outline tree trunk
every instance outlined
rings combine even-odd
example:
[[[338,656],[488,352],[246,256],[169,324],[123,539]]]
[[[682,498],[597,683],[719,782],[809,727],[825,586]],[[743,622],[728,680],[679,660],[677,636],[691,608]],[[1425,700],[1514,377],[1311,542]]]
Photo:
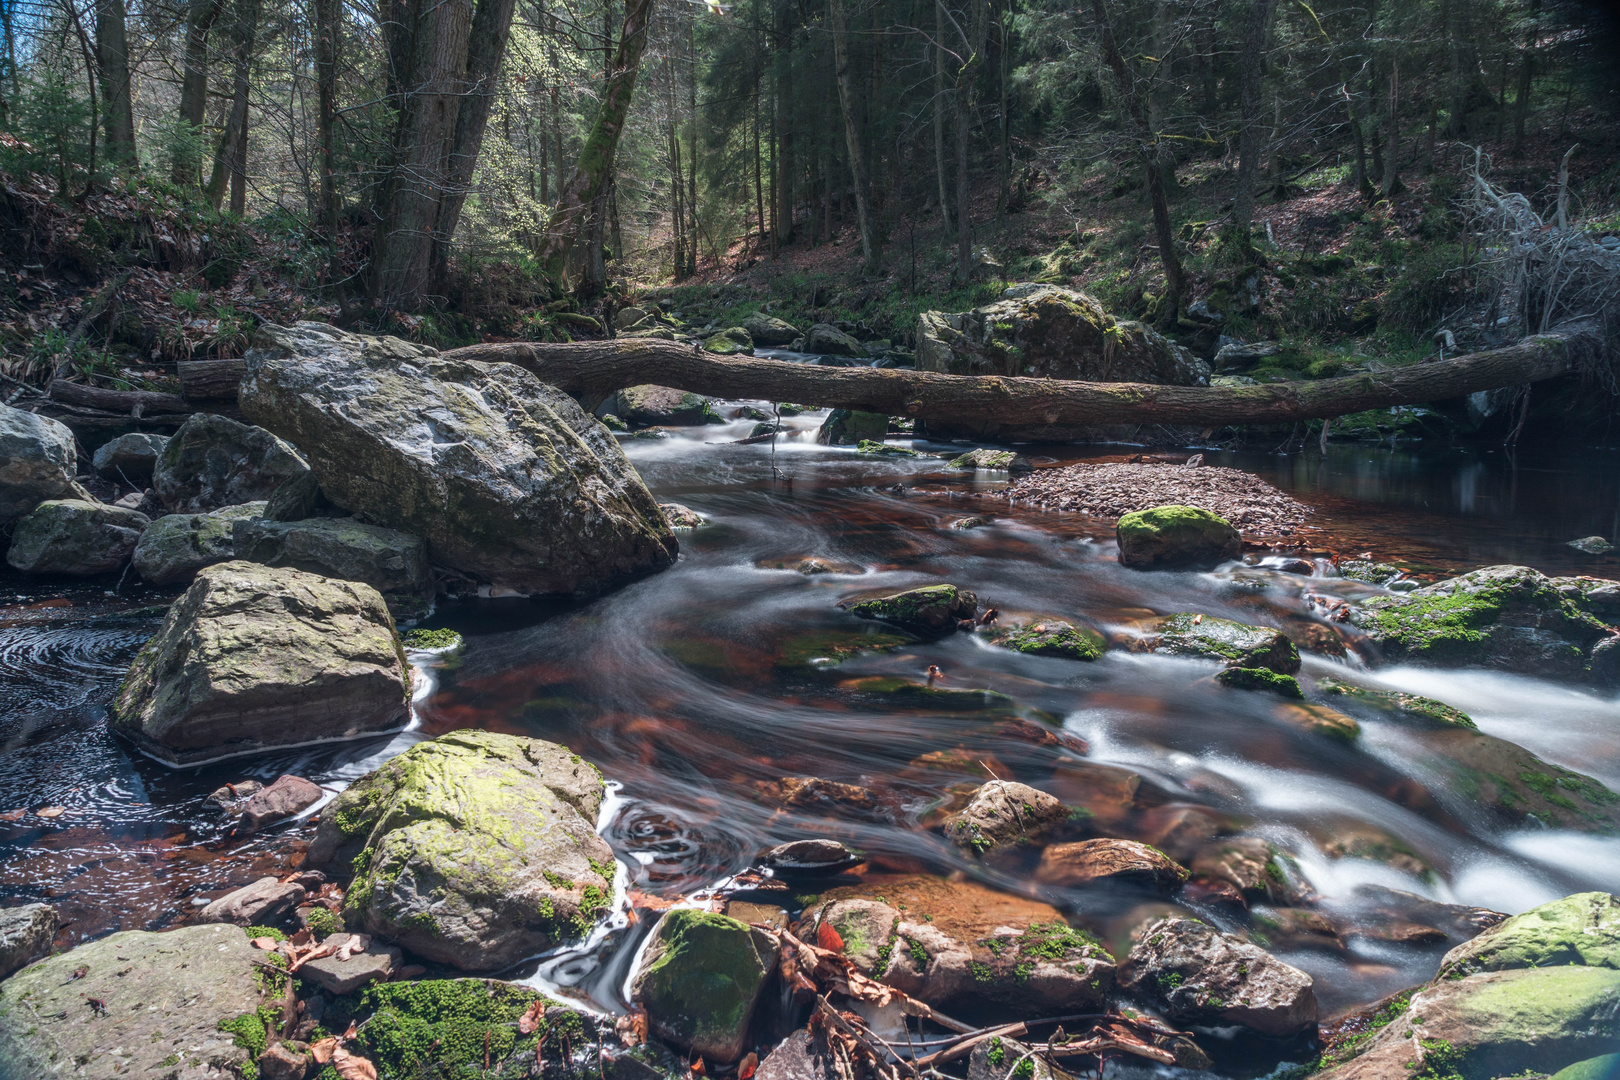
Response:
[[[962,40],[964,61],[957,72],[955,90],[957,175],[956,179],[957,271],[959,280],[964,283],[970,280],[973,274],[971,204],[971,190],[969,173],[970,127],[974,109],[974,82],[988,35],[987,14],[988,0],[969,0],[972,12],[969,27],[962,28],[967,36]]]
[[[792,6],[784,0],[778,0],[775,16],[776,21],[774,66],[775,70],[774,91],[775,99],[776,151],[775,156],[776,232],[775,237],[778,247],[790,243],[794,236],[794,194],[795,146],[792,57]]]
[[[1569,325],[1504,348],[1390,370],[1329,379],[1214,388],[989,376],[960,376],[900,369],[831,368],[765,359],[715,356],[677,344],[652,340],[623,340],[562,345],[519,342],[475,345],[449,351],[446,358],[518,364],[566,392],[602,396],[626,386],[652,383],[727,398],[779,400],[913,417],[944,424],[1016,426],[1022,428],[1133,424],[1223,425],[1281,423],[1433,401],[1555,377],[1571,370],[1572,358],[1602,341],[1596,325]]]
[[[997,16],[997,29],[998,61],[997,72],[998,94],[998,180],[997,213],[998,217],[1004,216],[1010,208],[1011,188],[1010,124],[1008,110],[1009,14],[1001,11]]]
[[[689,167],[687,171],[687,205],[690,230],[687,250],[688,260],[687,275],[696,275],[699,250],[699,208],[697,196],[698,150],[697,65],[695,46],[695,18],[688,14],[686,22],[688,114],[689,120]]]
[[[178,143],[171,165],[171,179],[176,185],[194,186],[200,183],[201,151],[207,92],[208,68],[208,34],[220,11],[220,0],[192,0],[189,4],[181,90],[178,115],[184,138]]]
[[[944,40],[945,28],[945,18],[942,0],[934,0],[935,14],[935,43],[931,46],[934,58],[933,99],[934,141],[939,198],[942,222],[947,233],[952,232],[953,226],[950,205],[945,124],[945,98],[944,77],[945,53],[940,44]]]
[[[1233,208],[1233,235],[1244,250],[1249,247],[1257,178],[1262,145],[1262,82],[1265,66],[1266,46],[1276,0],[1250,0],[1246,18],[1240,58],[1240,111],[1239,164]]]
[[[568,256],[588,224],[587,214],[609,180],[647,39],[647,29],[653,8],[653,0],[627,0],[624,23],[610,75],[605,82],[600,108],[579,155],[573,174],[561,190],[548,225],[547,237],[539,259],[546,273],[559,282],[565,282]]]
[[[828,0],[835,59],[835,74],[851,170],[853,176],[858,223],[863,255],[863,272],[875,273],[880,269],[881,257],[870,205],[870,181],[861,132],[857,121],[855,91],[849,67],[847,22],[843,0]]]
[[[342,0],[314,0],[315,29],[315,58],[317,77],[317,136],[320,158],[320,194],[319,221],[327,243],[333,247],[332,260],[333,279],[337,278],[338,198],[336,184],[337,63],[341,37]]]
[[[1380,190],[1382,197],[1389,198],[1403,191],[1404,187],[1399,177],[1400,131],[1399,127],[1400,83],[1398,56],[1392,56],[1389,83],[1387,123],[1387,146],[1384,170]]]
[[[136,165],[128,46],[126,32],[126,9],[124,0],[97,0],[95,35],[108,158],[118,164]]]
[[[1514,107],[1514,130],[1512,146],[1513,157],[1522,156],[1525,130],[1534,73],[1536,32],[1539,25],[1540,0],[1532,0],[1529,12],[1529,22],[1523,46]]]
[[[249,115],[250,76],[261,0],[235,0],[233,91],[225,128],[216,152],[206,194],[211,205],[220,208],[229,186],[234,197],[236,184],[235,175],[239,167],[245,168],[245,148]]]

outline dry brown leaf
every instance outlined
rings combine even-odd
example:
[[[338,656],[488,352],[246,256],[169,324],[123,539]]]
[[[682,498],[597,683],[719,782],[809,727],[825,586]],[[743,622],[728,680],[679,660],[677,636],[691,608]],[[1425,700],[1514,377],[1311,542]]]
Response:
[[[276,951],[279,943],[275,939],[268,937],[256,937],[250,940],[250,944],[256,948],[265,951]]]
[[[330,1061],[338,1047],[338,1039],[334,1036],[328,1036],[311,1045],[311,1054],[317,1064],[325,1065]]]
[[[17,809],[0,813],[0,821],[9,822],[14,822],[21,819],[27,813],[26,809]]]
[[[644,1010],[638,1010],[620,1017],[615,1022],[615,1029],[622,1044],[629,1048],[637,1047],[646,1044],[648,1028],[648,1019]]]
[[[739,1080],[750,1080],[758,1068],[759,1060],[756,1053],[750,1051],[739,1064],[737,1075]]]
[[[343,1080],[377,1080],[378,1075],[375,1066],[365,1057],[351,1053],[340,1046],[332,1055],[331,1064]]]
[[[35,812],[38,817],[52,819],[59,817],[64,813],[66,808],[58,806],[53,806],[40,809]]]
[[[546,1012],[544,1001],[537,998],[520,1017],[517,1023],[520,1034],[525,1035],[533,1034],[537,1029]]]

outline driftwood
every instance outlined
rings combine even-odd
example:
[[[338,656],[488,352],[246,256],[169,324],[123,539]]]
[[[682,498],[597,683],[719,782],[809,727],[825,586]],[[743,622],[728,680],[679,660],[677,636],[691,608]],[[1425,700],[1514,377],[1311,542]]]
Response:
[[[983,428],[988,422],[1026,429],[1133,424],[1160,424],[1216,427],[1231,424],[1265,424],[1333,417],[1369,409],[1424,403],[1551,378],[1569,372],[1576,359],[1601,347],[1597,326],[1584,323],[1561,327],[1510,346],[1412,366],[1330,379],[1231,387],[1192,387],[990,376],[960,376],[900,369],[836,368],[756,358],[721,357],[678,344],[649,339],[570,343],[491,343],[450,350],[446,358],[513,363],[568,392],[598,399],[626,386],[650,383],[721,397],[762,399],[912,417],[943,425]]]

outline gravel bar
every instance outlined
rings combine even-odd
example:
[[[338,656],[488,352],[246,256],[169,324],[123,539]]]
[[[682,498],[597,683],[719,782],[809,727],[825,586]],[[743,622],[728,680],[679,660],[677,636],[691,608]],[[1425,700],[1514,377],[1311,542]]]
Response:
[[[1039,470],[1013,482],[1005,492],[1010,501],[1044,509],[1075,511],[1101,518],[1116,519],[1124,514],[1167,504],[1191,505],[1216,513],[1250,536],[1292,536],[1299,530],[1312,510],[1251,473],[1227,467],[1145,463],[1075,464]]]

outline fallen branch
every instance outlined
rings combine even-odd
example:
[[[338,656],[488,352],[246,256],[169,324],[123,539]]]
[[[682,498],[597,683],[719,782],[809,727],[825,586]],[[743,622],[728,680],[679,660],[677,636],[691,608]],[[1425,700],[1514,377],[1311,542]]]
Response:
[[[1052,428],[1051,437],[1074,437],[1063,428],[1146,423],[1215,427],[1229,424],[1282,423],[1434,401],[1555,377],[1570,371],[1576,358],[1601,347],[1600,332],[1594,323],[1577,323],[1527,338],[1516,344],[1446,360],[1331,379],[1232,387],[1193,387],[986,376],[959,376],[899,369],[835,368],[756,358],[723,358],[674,343],[645,339],[571,343],[490,343],[450,350],[446,358],[513,363],[568,392],[599,398],[627,386],[650,383],[722,397],[785,401],[911,417],[958,428],[1011,429],[1037,439],[1041,428]]]

